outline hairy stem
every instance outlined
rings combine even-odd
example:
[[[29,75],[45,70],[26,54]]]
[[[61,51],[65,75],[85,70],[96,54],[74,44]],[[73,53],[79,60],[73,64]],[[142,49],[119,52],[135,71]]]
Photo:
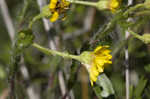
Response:
[[[32,19],[32,22],[31,20],[28,26],[29,29],[31,29],[33,25],[33,23],[41,18],[43,16],[40,14],[36,16]]]
[[[74,0],[69,0],[69,2],[76,4],[78,4],[90,6],[96,7],[97,3],[95,2],[82,1]]]
[[[35,43],[33,43],[32,46],[36,48],[40,51],[48,55],[55,55],[62,56],[64,58],[68,58],[72,59],[79,60],[80,57],[75,55],[72,55],[68,53],[60,52],[58,51],[45,48]]]

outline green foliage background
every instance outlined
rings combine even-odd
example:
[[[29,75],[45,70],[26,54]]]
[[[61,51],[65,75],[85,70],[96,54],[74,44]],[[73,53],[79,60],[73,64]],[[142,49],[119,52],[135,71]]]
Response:
[[[115,14],[113,14],[107,11],[99,11],[94,8],[81,5],[74,5],[73,3],[67,13],[67,17],[65,21],[58,20],[57,22],[51,24],[50,31],[46,32],[42,19],[37,21],[33,26],[32,31],[35,36],[35,40],[34,41],[43,46],[49,48],[49,41],[54,41],[56,49],[63,52],[67,52],[77,55],[86,50],[92,50],[98,45],[102,45],[109,44],[112,51],[113,63],[105,68],[105,73],[109,79],[113,86],[114,94],[110,95],[103,99],[125,99],[125,63],[130,65],[130,99],[150,99],[150,82],[149,78],[150,70],[150,48],[149,44],[145,44],[141,41],[135,38],[131,34],[127,41],[125,38],[125,29],[130,28],[141,35],[145,33],[150,33],[150,10],[148,10],[148,13],[141,15],[140,14],[136,15],[137,10],[131,13],[128,17],[133,17],[133,22],[126,23],[126,18],[123,18],[121,15],[128,9],[126,1],[122,0],[121,11]],[[36,48],[30,47],[25,49],[21,57],[24,62],[18,62],[19,66],[19,70],[17,73],[16,87],[16,91],[18,99],[30,99],[27,92],[28,88],[32,87],[34,91],[38,96],[39,99],[64,99],[69,96],[69,98],[74,99],[102,99],[101,93],[103,88],[97,90],[97,86],[92,87],[90,84],[87,71],[80,63],[74,60],[64,59],[58,56],[48,56],[40,52]],[[40,13],[39,7],[36,0],[5,0],[9,9],[10,16],[12,18],[16,33],[22,29],[26,29],[29,23],[33,17]],[[9,66],[11,63],[12,47],[10,38],[2,16],[2,13],[0,12],[0,75],[0,97],[5,95],[9,95],[5,92],[9,89],[8,79],[9,75]],[[62,95],[61,85],[59,82],[60,73],[64,80],[67,93],[64,95]],[[27,80],[23,75],[20,69],[23,64],[28,71],[29,77]],[[127,63],[125,60],[125,56],[124,52],[127,45],[128,45],[129,57],[129,62]],[[144,0],[134,0],[133,6],[144,2]],[[108,23],[112,23],[109,28]],[[47,0],[47,4],[50,2]],[[106,29],[107,25],[109,29]],[[25,12],[22,10],[25,9]]]

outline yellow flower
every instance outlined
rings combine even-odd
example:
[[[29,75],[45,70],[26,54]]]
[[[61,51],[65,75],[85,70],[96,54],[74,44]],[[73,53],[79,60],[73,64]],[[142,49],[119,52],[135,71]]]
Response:
[[[85,52],[82,54],[81,55],[81,59],[84,59],[82,60],[81,60],[87,69],[89,73],[89,76],[91,84],[93,87],[93,82],[96,82],[98,75],[104,71],[104,66],[108,64],[111,64],[112,63],[111,58],[112,60],[112,56],[110,54],[111,51],[107,48],[110,46],[99,46],[92,52]]]
[[[115,11],[120,5],[120,1],[118,0],[110,0],[109,7],[109,8],[112,12],[116,12]]]
[[[59,19],[60,14],[64,15],[63,16],[62,19],[64,19],[65,15],[65,13],[67,10],[70,4],[68,1],[64,0],[59,1],[57,0],[51,0],[51,1],[49,5],[50,10],[52,14],[52,17],[50,19],[51,22],[55,22],[58,18]]]

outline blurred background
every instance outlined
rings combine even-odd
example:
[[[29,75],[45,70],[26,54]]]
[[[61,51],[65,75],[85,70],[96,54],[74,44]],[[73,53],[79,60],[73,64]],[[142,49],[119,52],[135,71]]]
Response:
[[[112,27],[105,31],[105,28],[112,19],[114,19],[114,15],[109,12],[99,11],[93,7],[89,7],[81,5],[72,4],[68,10],[66,19],[64,21],[60,20],[56,21],[55,23],[51,23],[48,19],[42,19],[37,21],[33,26],[32,30],[35,37],[34,43],[35,42],[45,47],[64,52],[68,52],[72,54],[79,55],[83,51],[87,50],[92,51],[96,46],[105,44],[109,45],[112,51],[113,61],[112,65],[106,67],[104,72],[110,80],[112,84],[115,93],[104,98],[100,96],[98,97],[90,83],[86,69],[78,62],[74,60],[66,59],[62,58],[58,56],[48,56],[40,52],[36,49],[32,47],[27,48],[24,52],[19,63],[19,70],[17,73],[16,85],[17,99],[99,99],[125,99],[125,65],[129,65],[130,75],[130,99],[150,99],[150,44],[145,44],[141,41],[130,36],[125,40],[125,31],[123,27],[128,27],[128,26],[140,34],[146,33],[150,33],[150,11],[148,15],[135,16],[133,20],[134,24],[126,26],[123,20],[117,21]],[[12,43],[15,38],[15,34],[22,29],[26,28],[33,17],[40,13],[42,7],[50,2],[47,0],[0,0],[0,99],[7,99],[9,94],[8,73],[11,60]],[[134,0],[133,5],[139,4],[144,2],[144,0]],[[122,8],[127,8],[127,1],[122,1]],[[125,59],[125,50],[128,50],[129,59]],[[125,48],[128,46],[128,49]]]

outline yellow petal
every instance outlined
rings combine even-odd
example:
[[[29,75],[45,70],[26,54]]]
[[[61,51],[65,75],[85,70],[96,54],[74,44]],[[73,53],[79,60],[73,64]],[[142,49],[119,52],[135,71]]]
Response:
[[[96,82],[97,78],[95,75],[91,74],[90,75],[90,79],[95,82]]]
[[[117,0],[111,0],[111,5],[110,3],[111,8],[117,8],[119,5],[119,1]]]
[[[110,5],[110,9],[112,12],[113,14],[116,10],[116,8],[118,8],[120,4],[120,0],[111,0],[109,7]]]
[[[95,66],[91,68],[91,73],[96,76],[100,75],[99,74],[99,73],[96,66]]]
[[[95,64],[101,66],[103,66],[105,62],[104,63],[105,59],[101,58],[96,58],[95,60]]]
[[[93,86],[93,82],[94,81],[90,80],[92,86]]]
[[[103,46],[98,46],[94,51],[94,53],[97,53],[102,47]]]
[[[106,63],[111,64],[112,64],[112,61],[109,61]]]
[[[102,53],[106,55],[110,53],[111,51],[112,50],[105,49]]]
[[[55,22],[58,18],[59,16],[58,12],[54,12],[54,13],[50,19],[51,22]]]
[[[112,56],[111,55],[107,55],[108,59],[112,59]]]
[[[49,5],[50,10],[52,10],[56,8],[56,3],[57,5],[58,0],[51,0],[51,1]]]
[[[99,66],[98,67],[98,70],[101,74],[104,70],[104,68]]]

